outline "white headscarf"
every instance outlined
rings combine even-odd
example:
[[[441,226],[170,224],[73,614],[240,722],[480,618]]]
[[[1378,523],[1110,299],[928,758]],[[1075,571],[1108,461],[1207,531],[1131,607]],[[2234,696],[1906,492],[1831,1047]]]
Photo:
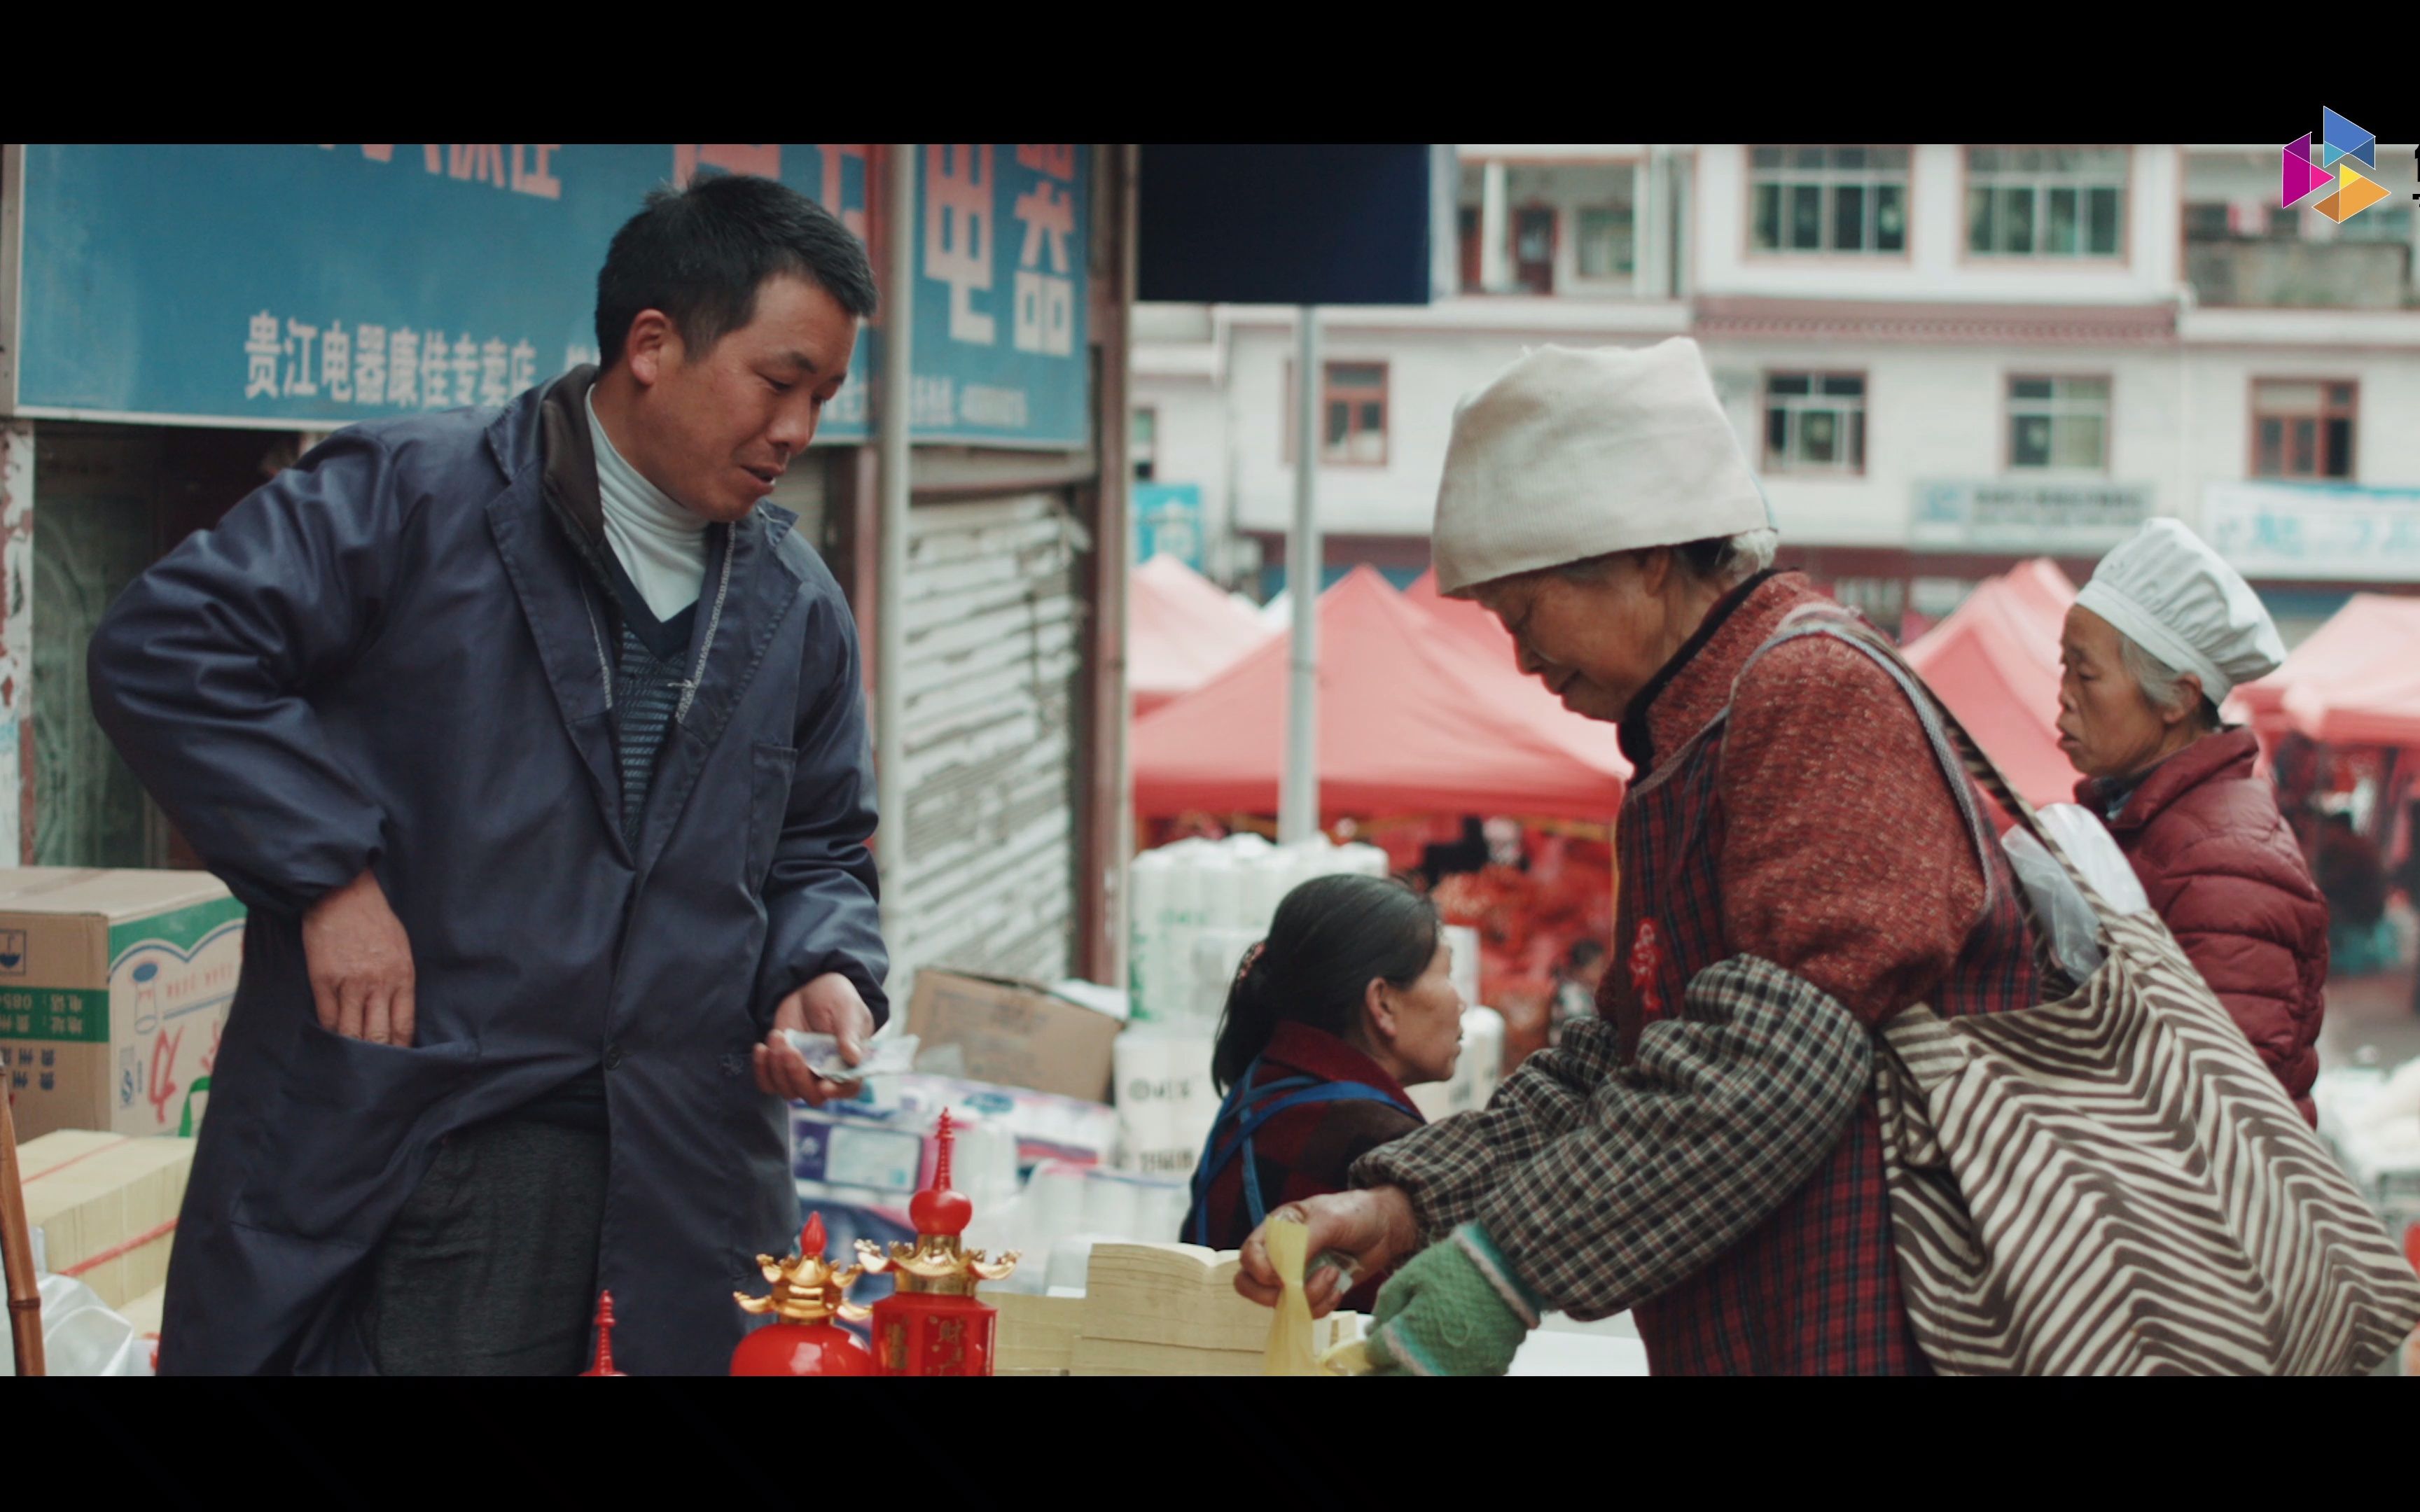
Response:
[[[2274,671],[2287,656],[2281,638],[2257,594],[2218,553],[2179,520],[2156,517],[2102,559],[2076,600],[2168,667],[2195,674],[2211,703],[2221,702],[2235,687]]]
[[[1622,550],[1678,544],[1770,528],[1770,515],[1694,341],[1677,336],[1644,349],[1545,347],[1529,351],[1457,406],[1437,502],[1432,547],[1439,589],[1449,594],[1505,577]]]

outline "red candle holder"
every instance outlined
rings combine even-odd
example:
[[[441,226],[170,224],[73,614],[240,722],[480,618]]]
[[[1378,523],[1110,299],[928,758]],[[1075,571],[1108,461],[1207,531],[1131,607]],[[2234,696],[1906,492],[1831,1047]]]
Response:
[[[626,1375],[613,1367],[610,1340],[614,1319],[610,1290],[601,1290],[595,1320],[597,1334],[595,1360],[591,1369],[581,1373],[581,1377],[622,1377]]]
[[[933,1186],[918,1193],[909,1206],[918,1235],[915,1244],[898,1243],[886,1256],[871,1241],[857,1242],[863,1272],[894,1273],[895,1290],[872,1307],[876,1369],[887,1376],[990,1376],[997,1310],[975,1297],[978,1282],[1003,1278],[1014,1272],[1019,1255],[1012,1251],[992,1261],[979,1250],[965,1250],[960,1238],[972,1217],[971,1200],[950,1187],[954,1129],[945,1108],[938,1128],[939,1152]]]
[[[873,1358],[835,1319],[863,1320],[869,1310],[845,1302],[845,1291],[863,1272],[860,1265],[835,1271],[825,1257],[826,1233],[819,1214],[803,1226],[799,1252],[784,1260],[759,1255],[757,1262],[770,1290],[763,1299],[734,1293],[741,1309],[754,1315],[775,1314],[777,1320],[748,1334],[735,1350],[730,1367],[731,1376],[864,1376],[876,1374]]]

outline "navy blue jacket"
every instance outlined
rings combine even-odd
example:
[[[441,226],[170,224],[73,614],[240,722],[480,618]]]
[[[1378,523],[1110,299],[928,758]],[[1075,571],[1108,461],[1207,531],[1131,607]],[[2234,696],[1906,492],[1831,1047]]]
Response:
[[[756,1090],[750,1060],[782,996],[825,971],[850,977],[880,1022],[887,1012],[875,871],[873,785],[854,623],[836,584],[784,510],[765,503],[732,529],[730,580],[695,700],[667,737],[635,853],[622,836],[602,646],[571,532],[548,501],[547,455],[566,447],[535,389],[508,405],[373,422],[337,433],[135,580],[101,621],[87,658],[96,716],[135,772],[209,864],[252,910],[242,967],[174,1247],[162,1328],[162,1373],[358,1372],[372,1368],[353,1321],[364,1262],[450,1132],[498,1115],[603,1063],[613,1147],[598,1274],[616,1301],[616,1362],[631,1374],[722,1373],[746,1320],[731,1298],[755,1279],[754,1255],[788,1252],[799,1224],[783,1102]],[[318,1025],[299,935],[303,909],[370,866],[410,934],[417,975],[415,1043],[407,1049],[340,1038]],[[705,637],[717,585],[707,582],[695,635]]]

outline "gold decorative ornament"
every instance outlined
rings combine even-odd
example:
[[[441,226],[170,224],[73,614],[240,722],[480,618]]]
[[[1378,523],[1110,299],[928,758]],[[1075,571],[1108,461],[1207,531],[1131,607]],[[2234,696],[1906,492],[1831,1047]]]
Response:
[[[738,1292],[733,1293],[742,1310],[754,1315],[772,1313],[786,1321],[798,1323],[826,1322],[835,1318],[856,1322],[870,1318],[872,1309],[845,1302],[844,1293],[869,1268],[859,1264],[836,1269],[824,1257],[822,1226],[818,1215],[802,1235],[801,1251],[783,1259],[762,1254],[755,1258],[769,1288],[769,1294],[760,1298]]]

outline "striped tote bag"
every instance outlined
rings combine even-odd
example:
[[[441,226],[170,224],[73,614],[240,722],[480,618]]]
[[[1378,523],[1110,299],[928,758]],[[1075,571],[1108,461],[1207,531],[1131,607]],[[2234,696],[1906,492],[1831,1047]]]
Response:
[[[1919,1004],[1881,1027],[1875,1083],[1900,1281],[1915,1334],[1936,1370],[1951,1375],[2364,1374],[2375,1369],[2420,1322],[2420,1278],[2155,914],[2118,915],[2089,886],[2001,773],[1885,641],[1863,628],[1849,635],[1902,682],[1980,835],[1980,814],[1943,737],[1980,785],[2057,858],[2095,909],[2105,962],[2079,985],[2051,972],[2047,991],[2073,990],[2031,1009],[1945,1020]]]

